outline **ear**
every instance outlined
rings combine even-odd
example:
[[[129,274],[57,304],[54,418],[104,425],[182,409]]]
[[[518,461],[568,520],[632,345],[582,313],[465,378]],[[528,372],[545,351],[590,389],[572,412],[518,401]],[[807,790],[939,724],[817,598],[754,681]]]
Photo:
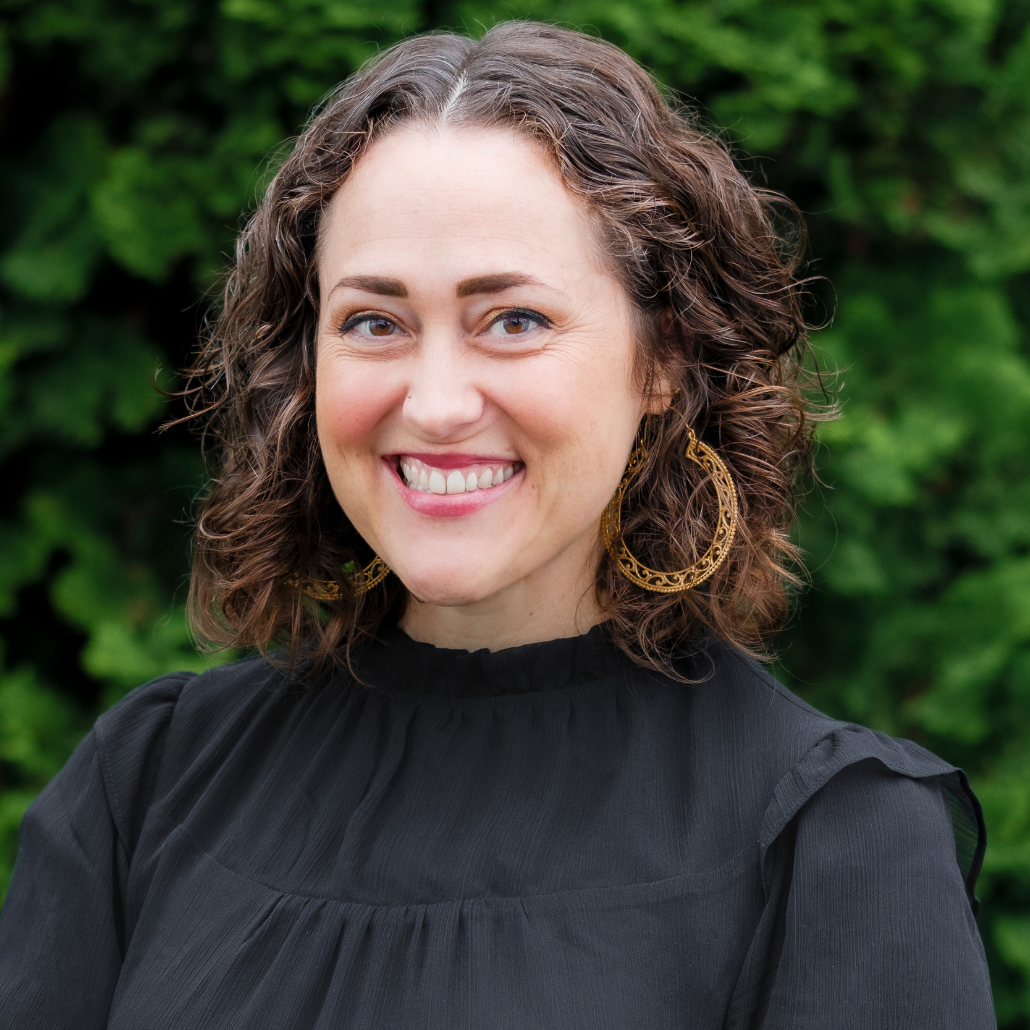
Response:
[[[650,390],[644,397],[642,410],[646,415],[660,415],[670,409],[676,397],[680,392],[668,370],[663,367],[657,367],[650,386]]]
[[[680,391],[672,365],[659,359],[655,363],[648,385],[648,390],[643,401],[643,413],[651,415],[660,415],[671,407]],[[672,311],[666,310],[660,318],[659,331],[662,339],[667,340],[672,336],[674,324]],[[663,353],[672,354],[672,348],[662,347]]]

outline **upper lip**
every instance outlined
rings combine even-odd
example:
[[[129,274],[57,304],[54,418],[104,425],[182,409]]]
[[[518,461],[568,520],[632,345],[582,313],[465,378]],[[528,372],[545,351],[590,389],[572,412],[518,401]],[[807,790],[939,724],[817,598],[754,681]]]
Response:
[[[409,451],[402,451],[390,456],[395,459],[410,458],[421,462],[429,466],[440,469],[457,469],[479,464],[510,465],[519,460],[515,458],[452,452],[428,453]]]

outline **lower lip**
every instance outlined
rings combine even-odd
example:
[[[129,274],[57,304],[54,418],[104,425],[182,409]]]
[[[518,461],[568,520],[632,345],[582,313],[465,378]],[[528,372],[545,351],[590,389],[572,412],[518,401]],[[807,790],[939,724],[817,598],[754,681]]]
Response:
[[[520,467],[508,480],[499,485],[480,490],[457,494],[433,494],[410,488],[406,485],[396,469],[395,462],[384,460],[384,465],[397,487],[403,499],[412,509],[421,514],[433,517],[459,517],[476,513],[496,501],[520,480],[525,470],[525,466]]]

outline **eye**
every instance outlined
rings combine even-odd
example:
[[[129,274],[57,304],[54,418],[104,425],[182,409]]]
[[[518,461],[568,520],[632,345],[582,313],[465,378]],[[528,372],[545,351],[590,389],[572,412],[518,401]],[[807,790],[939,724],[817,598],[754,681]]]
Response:
[[[399,326],[391,319],[382,315],[363,313],[352,316],[346,320],[340,328],[341,334],[355,333],[360,336],[383,338],[398,335],[401,331]]]
[[[526,334],[537,328],[545,327],[550,324],[544,316],[534,311],[519,309],[514,309],[502,313],[489,324],[488,331],[490,335],[507,337]]]

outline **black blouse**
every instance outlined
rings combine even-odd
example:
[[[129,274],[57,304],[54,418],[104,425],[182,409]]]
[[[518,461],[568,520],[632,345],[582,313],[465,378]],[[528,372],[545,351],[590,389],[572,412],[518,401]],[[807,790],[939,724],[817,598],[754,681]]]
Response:
[[[728,647],[683,658],[682,670],[702,683],[683,686],[630,664],[597,628],[584,636],[491,653],[438,650],[392,630],[357,659],[356,678],[339,671],[306,688],[257,658],[194,676],[172,674],[134,691],[103,717],[25,817],[15,875],[0,923],[0,1028],[148,1029],[403,1030],[832,1030],[977,1030],[996,1026],[972,892],[983,850],[982,820],[962,773],[914,744],[824,717]]]

